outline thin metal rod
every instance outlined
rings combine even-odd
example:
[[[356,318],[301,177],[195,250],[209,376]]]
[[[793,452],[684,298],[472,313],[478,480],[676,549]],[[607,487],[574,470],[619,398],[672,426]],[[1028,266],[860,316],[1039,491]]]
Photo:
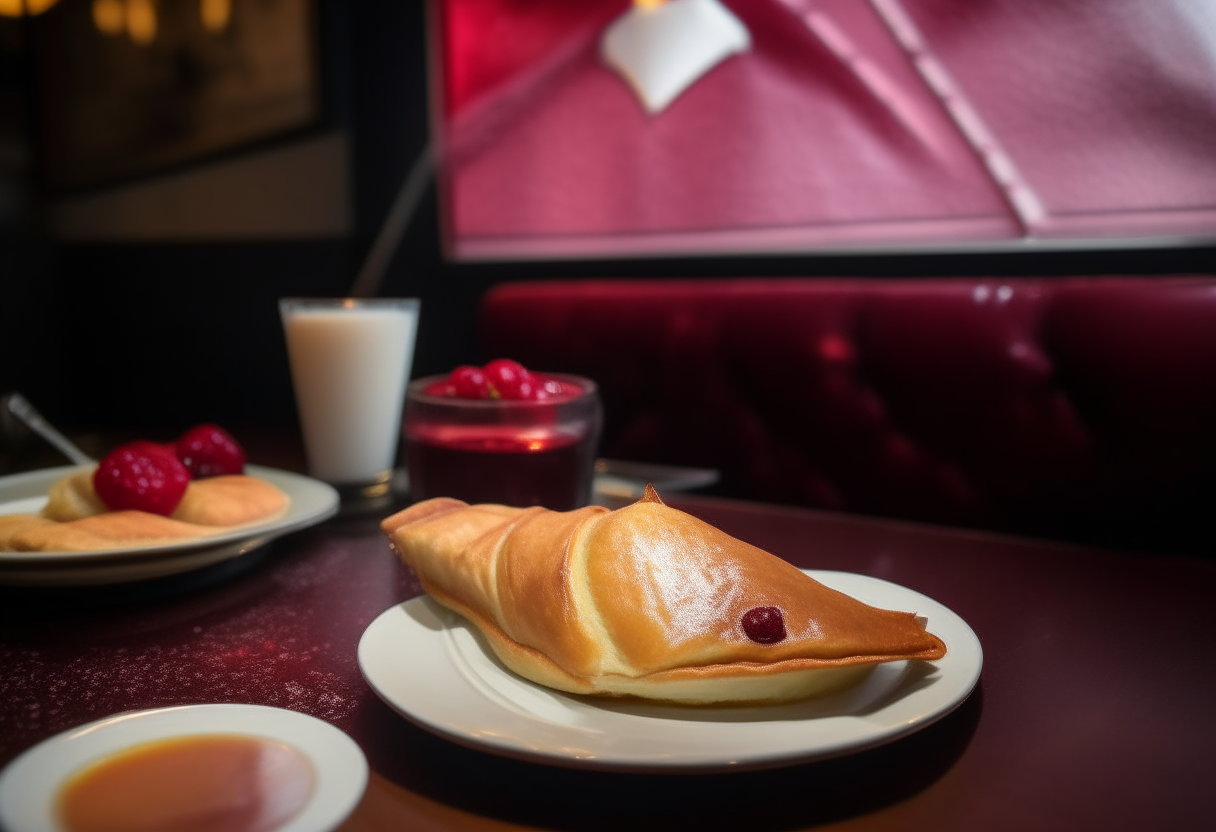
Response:
[[[92,464],[96,461],[82,450],[47,421],[22,394],[15,392],[5,396],[4,404],[11,413],[31,430],[52,445],[74,463],[81,465]]]
[[[350,291],[349,297],[371,297],[378,294],[388,268],[405,232],[413,219],[431,178],[434,166],[432,149],[429,142],[419,154],[397,195]]]

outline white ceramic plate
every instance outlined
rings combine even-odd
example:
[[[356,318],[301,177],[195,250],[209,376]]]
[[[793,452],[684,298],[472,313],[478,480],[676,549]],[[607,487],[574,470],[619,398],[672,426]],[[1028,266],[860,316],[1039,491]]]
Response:
[[[246,473],[269,481],[289,496],[290,502],[287,513],[271,521],[248,525],[214,536],[167,545],[84,552],[0,552],[0,584],[19,585],[77,585],[113,583],[146,579],[184,572],[243,555],[275,538],[320,522],[338,513],[339,496],[331,486],[306,476],[256,465],[246,465]],[[78,466],[63,466],[0,478],[0,515],[16,513],[36,513],[45,505],[47,492],[52,484],[76,470]]]
[[[979,678],[983,653],[976,635],[959,616],[921,593],[860,574],[806,570],[813,578],[875,606],[914,612],[928,618],[928,629],[946,642],[948,654],[938,662],[894,662],[880,665],[859,684],[830,696],[782,705],[685,708],[649,702],[569,695],[527,682],[501,665],[473,625],[424,596],[399,604],[379,616],[364,632],[358,648],[359,667],[369,684],[386,703],[419,726],[461,744],[507,756],[573,767],[643,771],[702,771],[765,767],[828,758],[877,746],[918,730],[949,713],[965,699]]]
[[[314,793],[299,814],[275,832],[325,832],[338,826],[350,813],[363,795],[368,779],[368,764],[359,747],[348,735],[322,720],[296,712],[264,706],[235,704],[204,704],[118,714],[55,736],[19,755],[0,775],[0,827],[11,832],[57,832],[60,828],[54,820],[54,797],[65,779],[86,764],[137,744],[174,737],[205,734],[236,734],[276,740],[293,747],[310,761],[316,778]]]

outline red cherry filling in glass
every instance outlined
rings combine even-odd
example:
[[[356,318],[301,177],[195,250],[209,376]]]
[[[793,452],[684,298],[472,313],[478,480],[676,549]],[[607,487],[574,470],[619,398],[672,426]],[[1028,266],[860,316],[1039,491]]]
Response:
[[[455,386],[447,377],[429,384],[424,388],[423,393],[430,396],[451,397],[456,397],[456,390]]]
[[[135,441],[119,447],[102,459],[93,475],[94,490],[110,510],[138,510],[168,516],[174,511],[185,492],[191,478],[189,472],[173,453],[160,444],[146,441]]]
[[[510,359],[496,359],[481,367],[463,365],[455,369],[446,377],[427,386],[424,392],[428,395],[475,399],[495,399],[511,401],[539,401],[557,398],[574,398],[581,394],[581,388],[532,372],[519,363]]]
[[[779,642],[785,639],[787,635],[782,614],[778,607],[759,607],[748,610],[742,617],[742,627],[748,638],[755,642],[762,644],[771,644]]]

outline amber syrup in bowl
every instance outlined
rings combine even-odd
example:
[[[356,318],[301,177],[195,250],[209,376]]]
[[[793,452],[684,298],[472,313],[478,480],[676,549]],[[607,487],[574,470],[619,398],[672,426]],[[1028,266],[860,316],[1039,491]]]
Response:
[[[204,734],[143,743],[97,762],[74,774],[59,791],[57,815],[66,832],[270,832],[280,828],[303,808],[313,793],[315,774],[307,758],[284,742],[249,736]]]
[[[549,373],[545,378],[559,383],[561,392],[540,400],[468,399],[431,394],[442,377],[423,378],[412,383],[407,389],[403,431],[412,500],[451,497],[471,503],[492,503],[520,507],[539,505],[555,510],[570,510],[590,503],[595,458],[602,424],[602,412],[597,386],[588,378]]]

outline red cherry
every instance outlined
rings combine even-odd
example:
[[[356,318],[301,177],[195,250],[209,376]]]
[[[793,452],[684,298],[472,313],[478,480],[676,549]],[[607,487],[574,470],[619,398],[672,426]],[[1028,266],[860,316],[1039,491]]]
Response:
[[[534,400],[540,397],[536,394],[542,389],[539,381],[530,374],[515,377],[507,381],[496,382],[495,387],[499,394],[500,398],[508,400]]]
[[[566,384],[556,379],[550,378],[545,378],[542,384],[543,398],[547,398],[565,396],[573,397],[578,395],[581,389],[578,385]]]
[[[487,376],[492,382],[509,379],[518,375],[530,375],[530,371],[518,362],[510,359],[500,358],[491,361],[484,365],[483,369]]]
[[[244,450],[228,432],[214,424],[202,424],[190,429],[179,438],[175,446],[176,456],[194,477],[199,478],[242,473],[247,458]]]
[[[448,380],[453,386],[456,396],[463,398],[480,399],[487,399],[492,397],[492,389],[484,371],[480,368],[467,365],[463,365],[453,370],[450,374]]]
[[[781,611],[778,607],[758,607],[749,610],[742,616],[742,627],[748,638],[760,644],[771,644],[779,642],[785,639],[787,635]]]
[[[523,400],[539,400],[546,397],[541,383],[536,378],[528,378],[520,381],[513,392],[514,397]]]
[[[502,399],[518,400],[533,398],[533,392],[535,388],[535,382],[531,373],[519,363],[509,359],[496,359],[486,364],[483,368],[489,382]]]
[[[162,445],[146,441],[136,441],[121,446],[102,459],[93,475],[94,489],[106,506],[114,511],[132,509],[168,516],[174,511],[185,492],[190,480],[190,473],[180,461]]]
[[[561,381],[548,377],[534,376],[537,386],[532,397],[537,400],[559,399],[564,400],[574,399],[581,395],[583,390],[582,386],[574,383]]]

